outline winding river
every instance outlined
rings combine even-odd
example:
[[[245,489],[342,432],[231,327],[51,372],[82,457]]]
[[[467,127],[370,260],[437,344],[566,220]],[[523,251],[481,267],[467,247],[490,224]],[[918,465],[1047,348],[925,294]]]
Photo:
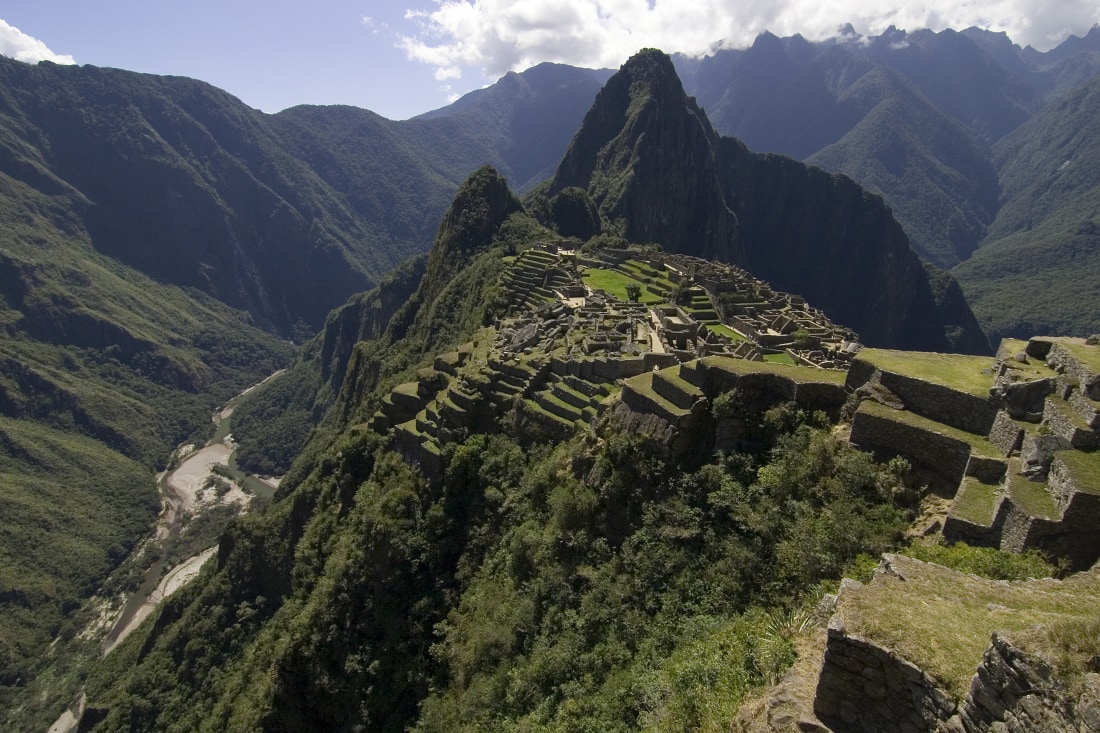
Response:
[[[135,548],[131,557],[138,557],[152,544],[165,548],[183,529],[185,516],[195,517],[217,506],[232,502],[239,504],[242,512],[247,510],[252,497],[235,482],[230,482],[228,490],[219,494],[206,486],[207,480],[215,471],[215,466],[227,467],[235,447],[231,435],[223,427],[240,398],[282,373],[281,369],[240,394],[212,416],[217,436],[204,447],[197,449],[192,445],[181,446],[177,452],[181,459],[173,470],[157,475],[157,482],[162,500],[162,509],[152,534]],[[167,559],[156,553],[157,559],[144,571],[140,584],[113,619],[107,623],[110,628],[102,642],[100,657],[106,656],[149,616],[161,602],[198,575],[202,567],[218,551],[215,545],[166,570]],[[47,733],[71,733],[77,729],[85,702],[83,690],[49,729]],[[278,480],[261,479],[273,493]]]

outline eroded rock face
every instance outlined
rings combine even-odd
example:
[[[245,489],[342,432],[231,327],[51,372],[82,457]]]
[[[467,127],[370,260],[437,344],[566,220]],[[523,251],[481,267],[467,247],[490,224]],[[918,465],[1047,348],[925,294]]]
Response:
[[[1089,673],[1077,691],[1068,690],[1055,679],[1049,666],[1039,658],[1022,650],[1001,634],[993,633],[991,643],[972,681],[969,693],[959,709],[959,713],[937,730],[943,733],[976,733],[995,730],[1078,733],[1082,731],[1100,731],[1100,675]]]
[[[626,239],[639,242],[657,241],[671,250],[727,262],[744,262],[744,255],[738,236],[738,220],[727,202],[720,179],[721,162],[716,152],[717,136],[703,111],[685,93],[669,57],[658,51],[646,50],[629,60],[601,91],[557,170],[550,192],[557,193],[575,186],[586,190],[606,220],[622,222]]]

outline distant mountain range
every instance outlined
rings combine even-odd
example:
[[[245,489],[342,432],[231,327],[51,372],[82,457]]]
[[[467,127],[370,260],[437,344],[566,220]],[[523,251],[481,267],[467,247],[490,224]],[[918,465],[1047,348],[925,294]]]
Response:
[[[779,152],[848,176],[885,198],[921,256],[942,267],[953,268],[990,338],[1037,333],[1082,334],[1100,330],[1097,311],[1073,306],[1081,294],[1095,293],[1099,284],[1089,258],[1100,246],[1094,235],[1096,182],[1087,172],[1098,170],[1092,131],[1100,114],[1090,84],[1100,70],[1100,25],[1081,38],[1071,37],[1047,53],[1013,45],[1007,36],[978,29],[904,32],[892,28],[873,39],[842,32],[839,39],[814,44],[798,36],[781,39],[765,33],[747,50],[723,50],[702,59],[675,58],[687,92],[696,96],[720,133],[739,137],[753,150]],[[1059,167],[1071,160],[1077,171],[1072,182],[1052,181],[1072,174]]]

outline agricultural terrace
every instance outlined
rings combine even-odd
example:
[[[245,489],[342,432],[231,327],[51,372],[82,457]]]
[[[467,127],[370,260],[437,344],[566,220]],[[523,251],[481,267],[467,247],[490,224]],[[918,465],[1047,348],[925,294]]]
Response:
[[[923,380],[983,398],[987,396],[993,381],[990,358],[986,356],[975,356],[865,348],[859,352],[859,358],[872,364],[883,371]]]

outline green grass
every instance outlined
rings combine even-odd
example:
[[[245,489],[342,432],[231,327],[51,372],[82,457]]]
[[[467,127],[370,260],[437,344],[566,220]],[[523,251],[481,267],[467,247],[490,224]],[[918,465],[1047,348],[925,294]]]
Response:
[[[1049,625],[1095,618],[1097,605],[1100,601],[1100,576],[1082,573],[1060,583],[1047,580],[1006,582],[979,578],[934,565],[902,560],[898,564],[901,576],[881,575],[872,583],[852,592],[842,594],[839,609],[849,633],[867,638],[889,647],[942,682],[955,697],[963,697],[994,631],[1020,632],[1040,624]]]
[[[860,405],[859,410],[875,416],[903,423],[928,432],[942,435],[969,444],[973,453],[985,458],[1002,458],[1000,452],[983,436],[967,432],[935,421],[906,410],[897,410],[880,404],[871,400],[865,400]]]
[[[722,356],[713,356],[702,359],[703,363],[709,368],[718,368],[736,374],[758,373],[763,372],[773,373],[790,379],[798,383],[828,383],[838,385],[844,385],[846,378],[846,372],[838,370],[829,370],[799,365],[792,365],[750,361]]]
[[[584,271],[583,276],[584,283],[589,287],[595,290],[601,290],[622,301],[629,302],[629,298],[627,294],[627,286],[633,284],[643,287],[641,302],[648,304],[664,303],[664,299],[658,296],[646,295],[648,291],[640,280],[632,278],[616,270],[589,268]]]
[[[1055,456],[1065,464],[1071,478],[1079,490],[1092,494],[1100,494],[1100,451],[1087,452],[1074,450],[1057,451]]]
[[[711,324],[709,323],[705,325],[710,330],[729,339],[735,343],[745,342],[747,339],[739,333],[728,327],[723,324]]]
[[[1084,367],[1094,374],[1100,373],[1100,347],[1087,345],[1084,343],[1083,339],[1071,338],[1053,338],[1049,340],[1070,352],[1079,362]]]
[[[765,362],[775,364],[781,364],[795,366],[796,362],[792,356],[788,352],[784,351],[776,354],[767,354],[763,357]]]
[[[994,518],[998,500],[1000,495],[1000,486],[983,483],[971,476],[966,476],[955,497],[951,512],[956,517],[981,525],[990,525]]]
[[[1009,476],[1007,483],[1007,495],[1019,508],[1031,516],[1049,519],[1056,519],[1060,514],[1058,504],[1051,494],[1047,485],[1034,482],[1012,471]]]
[[[981,397],[986,397],[993,380],[991,375],[981,373],[991,367],[992,361],[989,357],[877,349],[863,349],[859,354],[858,358],[888,372],[919,379]]]

